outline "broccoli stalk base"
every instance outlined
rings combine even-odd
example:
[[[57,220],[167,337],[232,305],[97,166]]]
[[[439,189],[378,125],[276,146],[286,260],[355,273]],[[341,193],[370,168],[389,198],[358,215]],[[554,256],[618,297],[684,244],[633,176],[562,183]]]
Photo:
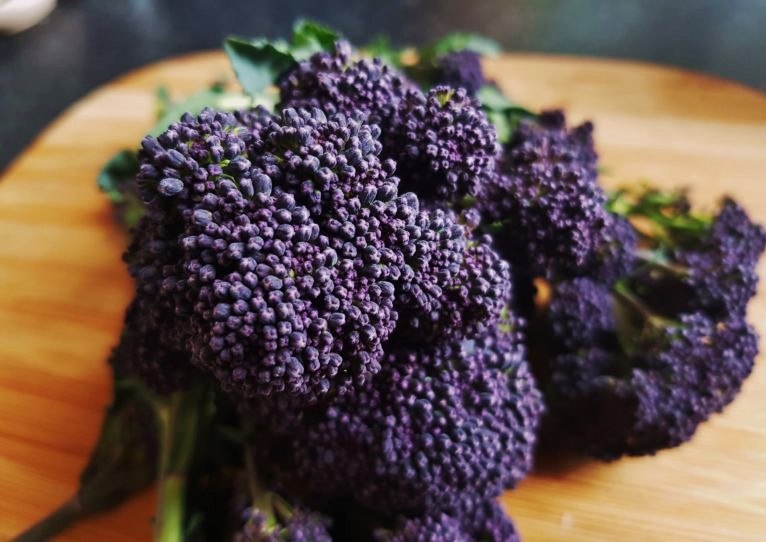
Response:
[[[190,389],[176,392],[163,404],[158,409],[158,417],[162,442],[159,471],[157,508],[154,526],[154,542],[181,542],[185,539],[186,519],[186,476],[192,462],[205,402],[206,392],[202,387],[197,386]]]

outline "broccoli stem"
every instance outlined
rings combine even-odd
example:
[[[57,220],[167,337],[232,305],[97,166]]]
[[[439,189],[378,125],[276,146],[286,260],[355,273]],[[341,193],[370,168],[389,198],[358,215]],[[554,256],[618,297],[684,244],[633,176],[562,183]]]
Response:
[[[682,266],[677,265],[670,262],[660,253],[656,251],[644,249],[639,249],[634,251],[634,254],[637,259],[643,263],[666,272],[674,276],[682,277],[688,274],[688,269]]]
[[[199,386],[176,392],[168,400],[157,408],[161,437],[157,509],[155,519],[154,538],[155,542],[183,542],[185,537],[186,511],[186,475],[193,459],[199,424],[204,403],[204,389]]]
[[[155,542],[175,542],[184,540],[185,495],[186,483],[185,475],[167,475],[160,481],[158,501],[157,522],[155,526]]]

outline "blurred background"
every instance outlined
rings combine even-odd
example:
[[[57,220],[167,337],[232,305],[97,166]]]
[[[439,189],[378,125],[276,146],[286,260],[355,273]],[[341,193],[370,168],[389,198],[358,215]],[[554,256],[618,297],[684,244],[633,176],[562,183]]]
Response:
[[[357,44],[385,32],[395,44],[423,44],[453,30],[481,32],[495,39],[509,51],[529,51],[637,59],[688,68],[731,79],[762,90],[766,89],[766,0],[387,0],[383,1],[301,0],[59,0],[58,6],[37,25],[17,34],[0,36],[0,172],[24,148],[41,129],[70,104],[94,88],[127,71],[157,59],[219,46],[223,37],[230,34],[274,37],[287,34],[295,18],[302,16],[318,20],[341,31]],[[47,3],[41,0],[0,0],[0,28],[3,11],[24,3]]]

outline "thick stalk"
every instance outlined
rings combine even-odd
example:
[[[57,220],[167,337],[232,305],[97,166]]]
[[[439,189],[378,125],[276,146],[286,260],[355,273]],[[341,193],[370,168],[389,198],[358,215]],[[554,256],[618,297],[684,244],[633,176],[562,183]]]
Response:
[[[167,403],[157,410],[161,436],[161,451],[159,465],[158,498],[154,529],[154,542],[183,542],[185,536],[186,512],[185,508],[186,494],[186,475],[193,458],[201,412],[205,407],[204,392],[200,387],[177,392],[172,395]]]
[[[155,542],[178,542],[184,540],[185,496],[186,476],[170,474],[161,479],[158,490],[158,499],[157,522],[155,526]]]

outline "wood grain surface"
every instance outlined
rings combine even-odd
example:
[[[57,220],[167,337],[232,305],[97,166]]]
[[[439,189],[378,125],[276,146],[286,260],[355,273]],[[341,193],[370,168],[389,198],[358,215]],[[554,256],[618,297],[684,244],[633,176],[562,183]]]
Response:
[[[221,53],[207,53],[161,62],[125,76],[82,99],[59,118],[5,172],[0,183],[0,540],[6,540],[69,496],[93,444],[110,391],[109,376],[104,361],[119,332],[122,314],[131,294],[131,284],[119,259],[126,240],[111,222],[109,202],[96,191],[95,178],[100,166],[119,148],[134,146],[153,123],[155,86],[165,84],[176,94],[189,94],[230,69]],[[692,186],[694,200],[708,206],[721,192],[735,195],[761,222],[766,219],[766,97],[744,87],[704,76],[655,66],[603,60],[525,55],[510,55],[486,61],[488,71],[511,97],[534,108],[564,106],[573,121],[593,118],[607,185],[647,178],[662,185]],[[727,411],[703,426],[690,444],[649,458],[623,460],[610,464],[544,462],[517,490],[502,497],[503,503],[514,517],[525,541],[766,541],[766,368],[760,363],[738,399]],[[115,511],[76,526],[59,539],[66,541],[149,541],[154,494],[150,490]],[[766,299],[761,295],[751,304],[751,319],[766,333]]]

